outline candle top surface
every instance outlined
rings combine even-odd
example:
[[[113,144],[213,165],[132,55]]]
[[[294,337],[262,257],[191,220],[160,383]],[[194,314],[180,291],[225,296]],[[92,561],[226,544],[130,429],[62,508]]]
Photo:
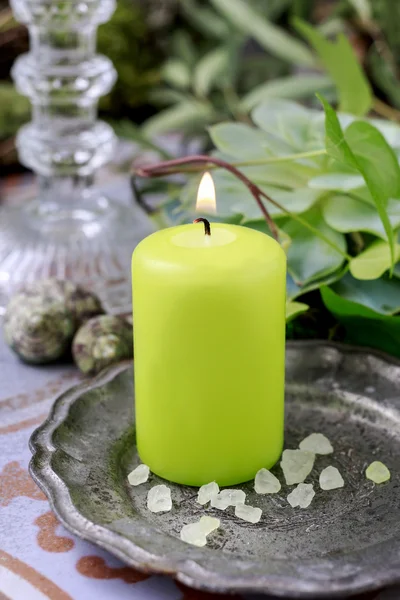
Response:
[[[230,244],[237,239],[237,233],[223,226],[217,226],[220,224],[210,224],[212,234],[208,235],[205,232],[204,225],[200,223],[193,226],[179,228],[180,231],[171,236],[170,240],[172,244],[185,248],[213,248]]]
[[[155,232],[140,242],[133,254],[134,261],[153,263],[153,266],[174,265],[191,267],[195,265],[207,267],[215,267],[219,266],[236,268],[246,262],[250,268],[262,264],[278,262],[287,259],[280,245],[271,237],[252,229],[236,225],[217,223],[211,223],[211,235],[205,235],[204,223],[195,223],[168,228]]]

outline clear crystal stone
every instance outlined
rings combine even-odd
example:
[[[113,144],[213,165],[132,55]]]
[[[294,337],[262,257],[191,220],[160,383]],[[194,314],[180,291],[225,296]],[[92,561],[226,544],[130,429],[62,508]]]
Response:
[[[161,512],[165,512],[170,511],[172,507],[171,490],[167,486],[162,484],[163,485],[157,485],[151,488],[148,493],[147,502],[147,506],[150,511],[156,513]]]
[[[287,484],[291,485],[303,482],[313,469],[315,458],[315,454],[307,451],[299,450],[290,450],[284,450],[282,455],[281,466]]]
[[[320,433],[313,433],[306,437],[299,445],[299,449],[311,452],[315,454],[323,455],[327,455],[333,453],[333,448],[331,443],[326,436]]]
[[[262,509],[257,507],[248,506],[243,503],[238,503],[235,508],[235,516],[243,520],[254,524],[259,522],[261,518],[262,514]]]
[[[230,506],[235,506],[240,503],[244,503],[246,496],[245,492],[241,490],[229,489],[224,489],[216,496],[211,499],[211,506],[220,510],[224,510]]]
[[[344,481],[342,476],[337,468],[332,466],[328,466],[322,471],[319,478],[319,482],[321,489],[326,490],[331,490],[343,487],[344,485]]]
[[[211,482],[200,487],[198,492],[197,501],[199,504],[204,505],[211,501],[213,497],[217,496],[219,492],[219,485],[215,482]]]
[[[288,495],[287,499],[289,503],[292,507],[306,508],[310,505],[315,494],[312,484],[299,483],[299,485]]]
[[[262,468],[257,473],[255,477],[255,483],[254,488],[257,494],[273,494],[279,492],[281,488],[281,485],[279,481],[268,469]]]
[[[144,464],[141,464],[134,469],[129,473],[128,477],[128,481],[132,486],[136,486],[141,484],[147,482],[149,478],[150,470],[148,466]]]
[[[183,527],[180,533],[181,539],[186,542],[199,547],[205,546],[207,542],[207,536],[213,531],[217,529],[220,525],[220,520],[212,517],[204,516],[198,521],[184,526]]]

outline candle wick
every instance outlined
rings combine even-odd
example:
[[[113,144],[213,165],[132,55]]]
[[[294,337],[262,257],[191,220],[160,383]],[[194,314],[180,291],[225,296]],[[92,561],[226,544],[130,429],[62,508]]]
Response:
[[[211,230],[210,223],[207,219],[203,218],[198,218],[194,220],[193,223],[198,223],[200,222],[204,224],[205,235],[210,236],[211,234]]]

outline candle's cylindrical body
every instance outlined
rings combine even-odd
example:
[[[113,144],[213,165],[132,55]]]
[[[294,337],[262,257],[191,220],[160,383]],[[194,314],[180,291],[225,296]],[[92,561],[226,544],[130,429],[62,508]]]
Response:
[[[211,224],[211,236],[204,236],[204,226],[197,224],[177,227],[157,232],[141,242],[134,252],[132,261],[136,419],[138,449],[141,459],[156,474],[177,483],[199,486],[214,480],[221,485],[232,485],[252,479],[261,467],[271,468],[281,456],[283,440],[284,404],[284,360],[286,259],[281,247],[272,238],[253,230],[231,225]]]

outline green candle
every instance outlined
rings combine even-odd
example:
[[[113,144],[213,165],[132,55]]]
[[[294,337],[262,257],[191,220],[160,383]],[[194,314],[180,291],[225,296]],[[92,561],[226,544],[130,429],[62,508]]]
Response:
[[[132,263],[137,444],[141,459],[155,474],[177,483],[199,486],[214,480],[221,486],[237,484],[252,479],[261,467],[271,468],[280,457],[283,446],[285,298],[286,257],[278,243],[262,233],[239,226],[211,223],[209,234],[203,222],[158,231],[141,242],[134,251]]]

